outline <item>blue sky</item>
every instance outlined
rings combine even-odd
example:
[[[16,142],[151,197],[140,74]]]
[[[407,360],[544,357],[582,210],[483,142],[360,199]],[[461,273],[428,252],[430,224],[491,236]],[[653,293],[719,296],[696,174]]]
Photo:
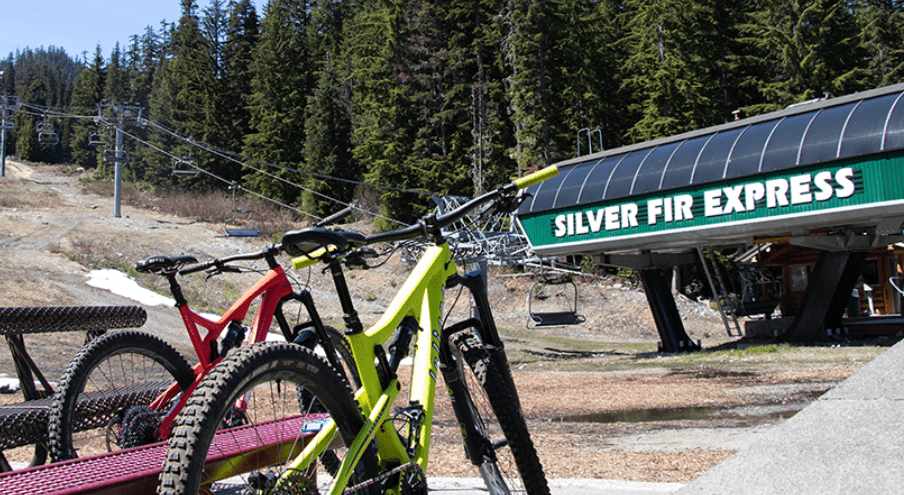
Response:
[[[177,22],[180,16],[180,0],[54,0],[24,1],[0,0],[0,10],[2,17],[0,24],[0,58],[5,58],[8,54],[28,47],[33,49],[52,46],[63,48],[70,57],[81,59],[84,51],[90,59],[99,43],[106,60],[117,41],[124,50],[128,47],[130,35],[142,35],[148,25],[159,31],[161,21]],[[199,11],[208,5],[208,0],[198,0]]]

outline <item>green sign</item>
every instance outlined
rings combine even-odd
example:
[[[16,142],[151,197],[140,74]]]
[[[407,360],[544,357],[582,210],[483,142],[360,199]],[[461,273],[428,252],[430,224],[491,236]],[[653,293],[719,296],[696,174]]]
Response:
[[[875,156],[867,160],[837,162],[830,167],[823,166],[801,167],[788,170],[707,184],[700,188],[689,187],[671,190],[666,194],[656,193],[523,215],[518,218],[534,249],[542,252],[542,248],[575,243],[591,243],[602,249],[607,241],[632,236],[661,233],[679,230],[686,232],[730,223],[735,224],[823,211],[827,212],[872,204],[883,204],[904,199],[904,155],[900,154]]]

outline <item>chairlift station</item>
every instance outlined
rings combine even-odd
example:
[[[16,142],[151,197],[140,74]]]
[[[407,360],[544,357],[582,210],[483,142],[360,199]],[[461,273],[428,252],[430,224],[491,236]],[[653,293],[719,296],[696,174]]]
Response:
[[[772,241],[818,250],[821,254],[811,277],[801,309],[783,336],[792,339],[814,339],[828,329],[839,327],[844,305],[860,275],[868,252],[904,241],[904,85],[896,85],[847,96],[794,105],[783,110],[688,133],[598,153],[559,163],[560,175],[532,187],[517,216],[534,252],[542,256],[591,255],[600,263],[639,270],[666,351],[696,347],[685,334],[662,269],[692,261],[704,249],[746,246]]]

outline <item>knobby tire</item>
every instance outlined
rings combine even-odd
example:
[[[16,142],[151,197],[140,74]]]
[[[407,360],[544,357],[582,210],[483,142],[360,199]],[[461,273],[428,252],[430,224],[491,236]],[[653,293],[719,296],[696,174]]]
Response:
[[[80,351],[67,367],[54,394],[48,420],[49,451],[54,462],[109,450],[103,445],[107,428],[117,411],[146,406],[175,381],[185,388],[194,381],[194,373],[188,361],[169,344],[155,336],[136,330],[124,330],[106,334],[95,339]]]
[[[251,430],[254,438],[263,438],[281,423],[264,424],[265,421],[308,414],[329,414],[337,426],[337,438],[329,445],[337,460],[348,454],[347,447],[364,424],[364,419],[351,393],[348,383],[324,360],[305,347],[285,343],[267,342],[235,349],[203,379],[176,420],[169,444],[158,493],[162,495],[195,494],[202,488],[207,493],[268,493],[320,493],[331,475],[319,461],[316,487],[306,473],[290,473],[293,484],[281,483],[261,489],[261,480],[275,480],[285,472],[287,459],[280,456],[261,462],[249,452],[260,450],[258,445],[242,443],[242,452],[220,470],[229,472],[222,479],[212,480],[205,472],[205,459],[210,455],[216,455],[223,438],[231,439],[244,429]],[[354,485],[376,477],[379,469],[375,449],[373,443],[365,449],[348,485]],[[243,427],[220,430],[234,409],[238,398],[248,399]],[[281,430],[275,435],[295,450],[298,428],[291,431]],[[379,483],[357,493],[379,494]]]
[[[466,399],[471,405],[470,409],[478,430],[484,438],[486,448],[494,450],[478,462],[478,468],[491,494],[505,494],[523,490],[530,495],[546,495],[550,493],[543,469],[527,428],[526,423],[500,370],[495,367],[481,341],[472,330],[463,330],[450,336],[450,346],[458,363],[458,370],[466,386],[469,397],[456,399]]]

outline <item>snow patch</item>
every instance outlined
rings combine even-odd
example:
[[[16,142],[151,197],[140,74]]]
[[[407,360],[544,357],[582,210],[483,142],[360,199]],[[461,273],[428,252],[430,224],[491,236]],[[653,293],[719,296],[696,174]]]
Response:
[[[89,278],[87,285],[106,290],[123,297],[131,299],[148,306],[164,306],[175,307],[175,302],[173,299],[163,296],[143,287],[139,286],[137,282],[126,274],[118,270],[108,269],[103,269],[99,270],[93,270],[88,274]]]

